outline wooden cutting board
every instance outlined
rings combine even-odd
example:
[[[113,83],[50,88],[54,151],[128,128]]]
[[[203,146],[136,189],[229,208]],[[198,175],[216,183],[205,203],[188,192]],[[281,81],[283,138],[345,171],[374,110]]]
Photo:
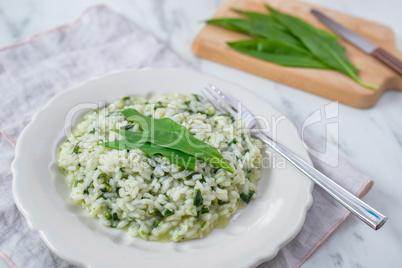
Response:
[[[214,61],[282,83],[309,92],[359,108],[367,108],[373,106],[378,100],[384,91],[390,89],[397,89],[402,90],[402,77],[390,68],[372,56],[366,54],[341,38],[338,39],[345,48],[349,58],[353,64],[361,68],[358,74],[364,82],[380,86],[379,90],[368,89],[358,84],[348,77],[335,71],[303,68],[285,67],[251,57],[240,53],[227,46],[225,42],[240,40],[248,38],[248,36],[211,25],[206,25],[196,37],[192,46],[192,50],[195,55]],[[383,25],[311,4],[292,0],[227,0],[216,13],[213,17],[241,17],[229,9],[235,8],[267,13],[265,3],[283,12],[294,15],[306,21],[319,28],[329,30],[311,14],[310,10],[314,8],[323,12],[340,23],[370,40],[376,44],[386,49],[397,57],[402,59],[402,54],[396,47],[393,33],[391,29]]]

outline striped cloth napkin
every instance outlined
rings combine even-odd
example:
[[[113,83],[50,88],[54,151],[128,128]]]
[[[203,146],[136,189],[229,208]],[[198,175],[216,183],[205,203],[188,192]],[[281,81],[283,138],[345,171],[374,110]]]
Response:
[[[0,105],[1,109],[0,120],[0,148],[2,160],[0,166],[0,264],[5,262],[12,267],[75,267],[73,265],[55,255],[44,243],[38,234],[29,229],[24,218],[15,205],[12,195],[12,178],[10,166],[14,156],[14,147],[20,133],[30,120],[35,112],[46,104],[48,100],[61,91],[79,84],[85,80],[117,70],[147,67],[171,67],[192,68],[153,36],[143,31],[128,19],[104,6],[97,6],[89,9],[74,23],[56,28],[35,36],[26,41],[0,50],[0,88],[1,92]],[[317,187],[313,191],[314,203],[308,212],[304,226],[298,235],[293,240],[280,250],[275,258],[260,267],[299,267],[312,253],[339,225],[349,214],[344,208]],[[315,167],[332,178],[351,192],[362,198],[374,184],[371,179],[353,169],[348,163],[341,159],[337,168],[331,167],[313,157]]]

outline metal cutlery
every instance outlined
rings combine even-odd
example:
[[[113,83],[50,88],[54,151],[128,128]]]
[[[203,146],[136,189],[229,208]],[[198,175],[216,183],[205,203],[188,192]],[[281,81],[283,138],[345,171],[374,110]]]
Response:
[[[241,118],[245,122],[251,122],[247,127],[250,131],[252,135],[260,139],[266,144],[286,159],[325,191],[356,216],[368,225],[375,230],[377,230],[382,227],[388,218],[340,186],[309,164],[280,144],[270,138],[259,130],[256,120],[251,120],[255,117],[249,110],[242,106],[241,115],[234,107],[238,106],[238,101],[230,97],[224,93],[211,83],[202,93],[205,98],[217,109],[223,113],[228,114],[236,118]]]
[[[384,49],[378,46],[365,38],[341,25],[327,16],[321,12],[313,9],[311,12],[314,16],[333,31],[338,34],[346,40],[366,53],[374,56],[386,64],[397,72],[402,76],[402,61],[400,60]]]

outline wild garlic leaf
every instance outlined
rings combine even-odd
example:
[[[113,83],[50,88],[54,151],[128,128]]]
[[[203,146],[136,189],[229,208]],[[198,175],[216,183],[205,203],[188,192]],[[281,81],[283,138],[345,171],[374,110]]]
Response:
[[[140,125],[145,131],[151,133],[147,135],[148,141],[160,146],[167,147],[182,151],[186,153],[194,156],[199,159],[206,161],[231,173],[235,172],[225,158],[213,147],[206,143],[193,137],[193,136],[185,127],[178,124],[170,118],[157,119],[151,118],[140,113],[134,109],[127,109],[121,112],[127,121],[136,122],[140,124]],[[128,140],[130,137],[133,141],[138,140],[138,134],[132,134],[135,132],[126,132],[123,130],[115,130],[118,134],[125,136]]]
[[[182,167],[186,169],[193,170],[195,169],[195,162],[196,158],[180,151],[155,145],[150,143],[132,143],[125,140],[117,140],[113,141],[99,144],[101,146],[108,148],[120,150],[140,149],[142,151],[146,154],[151,155],[155,155],[159,154],[167,158],[171,162],[176,165]]]
[[[333,69],[333,68],[322,62],[307,51],[290,46],[279,41],[274,40],[253,39],[247,40],[226,43],[231,47],[236,50],[243,53],[260,59],[278,64],[285,66],[296,67],[318,68],[321,69]]]
[[[328,38],[320,34],[318,34],[315,28],[304,23],[300,23],[300,19],[280,12],[270,7],[266,7],[271,11],[273,18],[286,27],[296,36],[297,36],[310,51],[314,55],[323,62],[337,70],[347,75],[363,86],[373,89],[377,89],[377,86],[367,84],[362,81],[355,72],[356,68],[347,58],[344,49],[336,39]]]
[[[282,31],[287,32],[287,28],[276,22],[271,15],[268,14],[255,12],[236,9],[231,9],[237,13],[244,15],[252,19],[257,20],[266,21],[272,23],[273,20],[274,24],[276,23],[275,27],[282,30]],[[330,32],[325,30],[316,28],[308,23],[296,17],[298,19],[299,23],[304,24],[308,27],[310,27],[315,30],[317,30],[318,33],[327,38],[337,39],[338,38],[336,34]],[[268,5],[267,8],[269,8]]]
[[[299,18],[286,14],[280,12],[268,6],[267,7],[272,13],[268,14],[235,9],[232,10],[247,17],[249,19],[229,18],[217,18],[206,21],[207,23],[235,31],[247,34],[257,39],[227,43],[232,48],[242,53],[264,60],[285,66],[327,69],[331,69],[339,71],[347,75],[360,84],[368,88],[374,89],[378,89],[378,86],[370,85],[363,82],[355,72],[359,69],[349,61],[345,49],[337,40],[337,36],[330,32],[315,27]],[[264,39],[270,41],[277,41],[281,43],[271,43],[263,41]],[[299,53],[303,50],[308,53]]]
[[[161,147],[174,149],[195,157],[222,168],[232,173],[233,173],[233,170],[229,164],[217,150],[211,146],[193,137],[190,132],[181,131],[176,133],[174,129],[170,132],[160,131],[134,132],[118,129],[113,131],[123,136],[129,143],[138,144],[145,142],[149,142]]]
[[[273,28],[274,27],[279,30],[286,32],[288,30],[280,24],[275,21],[270,15],[263,13],[261,13],[249,11],[237,9],[232,9],[233,11],[237,13],[245,16],[253,20],[262,21],[263,21],[270,24]]]
[[[120,146],[127,147],[138,148],[142,150],[146,153],[141,146],[143,144],[149,143],[156,146],[175,150],[205,161],[232,173],[235,172],[225,158],[213,147],[206,143],[194,138],[190,132],[185,127],[178,124],[174,121],[168,118],[158,119],[151,118],[140,113],[134,109],[127,109],[121,112],[127,121],[138,123],[144,131],[142,132],[134,132],[121,129],[114,129],[110,130],[119,134],[124,137],[124,144],[119,144]],[[107,143],[105,147],[118,146],[115,144]],[[148,146],[145,150],[149,150]]]
[[[283,15],[293,20],[293,23],[295,23],[302,26],[302,27],[319,36],[324,40],[325,40],[330,44],[332,48],[347,64],[354,72],[359,69],[351,63],[348,58],[346,54],[345,48],[337,41],[337,35],[321,29],[319,29],[306,22],[301,19],[294,16],[282,13],[266,5],[267,9],[271,11],[273,18],[280,23],[280,21],[277,17],[278,14]],[[284,24],[282,25],[285,27],[292,33],[291,29]],[[293,33],[295,37],[302,41],[297,35]]]
[[[244,33],[255,37],[262,38],[270,40],[276,40],[281,41],[289,46],[294,46],[303,49],[304,46],[298,39],[282,30],[276,28],[273,24],[266,21],[231,18],[220,18],[216,19],[212,19],[207,21],[208,24],[212,24],[232,30]]]
[[[132,109],[128,109],[121,111],[121,112],[126,120],[131,122],[135,122],[139,124],[144,131],[161,131],[168,132],[173,130],[177,132],[181,132],[181,129],[178,129],[178,126],[181,126],[171,119],[167,118],[159,119],[155,119],[144,115],[140,113],[136,110],[131,108]]]

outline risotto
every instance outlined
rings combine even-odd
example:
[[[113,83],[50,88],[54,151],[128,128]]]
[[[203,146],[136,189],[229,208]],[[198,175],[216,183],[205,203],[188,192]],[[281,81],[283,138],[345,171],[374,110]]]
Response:
[[[147,240],[168,241],[180,241],[205,237],[215,228],[222,228],[226,226],[231,215],[257,197],[256,188],[260,176],[261,142],[251,137],[249,132],[242,127],[242,123],[230,116],[220,113],[209,103],[204,103],[195,95],[170,94],[165,96],[159,96],[148,99],[137,97],[124,97],[100,109],[88,112],[73,131],[71,136],[61,145],[58,160],[59,167],[65,173],[67,182],[71,189],[70,198],[88,213],[99,219],[101,224],[114,228],[126,230],[130,235]],[[119,150],[102,147],[99,143],[121,139],[121,135],[109,130],[114,129],[123,129],[134,132],[141,131],[140,125],[126,121],[120,112],[131,107],[144,115],[155,118],[169,118],[188,129],[194,137],[214,147],[227,161],[235,172],[231,173],[204,161],[196,160],[195,170],[188,170],[174,164],[161,155],[147,155],[138,149]]]

